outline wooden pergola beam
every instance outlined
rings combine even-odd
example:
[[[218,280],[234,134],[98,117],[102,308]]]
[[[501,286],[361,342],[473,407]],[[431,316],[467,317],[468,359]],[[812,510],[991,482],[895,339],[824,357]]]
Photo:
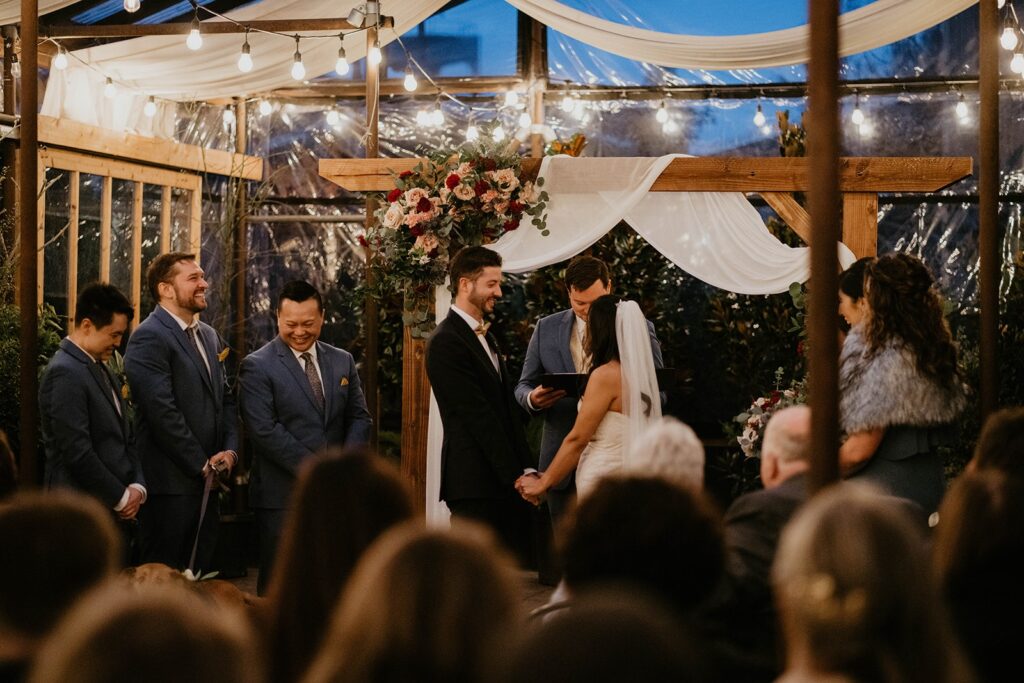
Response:
[[[807,191],[810,186],[810,167],[808,158],[711,157],[675,158],[652,187],[650,191],[781,192]],[[925,158],[921,157],[842,157],[839,162],[840,192],[935,192],[970,175],[973,168],[972,157]],[[413,169],[423,158],[396,158],[392,159],[322,159],[319,163],[319,174],[350,191],[385,191],[393,187],[391,174]],[[522,171],[528,176],[536,177],[541,160],[537,158],[525,158]],[[615,178],[608,178],[609,189],[617,187]]]
[[[165,35],[187,35],[192,27],[191,22],[174,22],[157,24],[131,24],[89,25],[67,24],[48,25],[41,27],[41,34],[54,39],[75,38],[120,38]],[[200,23],[202,34],[243,34],[249,29],[291,34],[312,31],[329,32],[350,31],[361,27],[354,26],[345,19],[335,18],[320,19],[276,20],[258,20],[246,22],[214,21],[204,21]],[[382,17],[382,29],[394,26],[389,17]]]

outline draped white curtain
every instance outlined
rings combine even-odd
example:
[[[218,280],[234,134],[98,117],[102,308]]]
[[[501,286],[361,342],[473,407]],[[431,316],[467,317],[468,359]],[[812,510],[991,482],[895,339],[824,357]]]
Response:
[[[0,25],[19,24],[21,20],[21,0],[0,0]],[[67,6],[74,4],[78,0],[39,0],[38,5],[38,14],[42,15],[59,10]]]
[[[686,272],[718,288],[744,294],[766,294],[786,291],[792,282],[804,282],[810,277],[809,248],[791,248],[778,241],[767,229],[759,214],[742,193],[684,192],[649,192],[651,185],[678,154],[655,158],[594,158],[548,157],[543,161],[539,175],[545,179],[543,187],[550,195],[547,214],[548,237],[526,221],[517,231],[507,233],[491,247],[502,255],[504,272],[526,272],[566,260],[593,244],[623,219],[652,245]],[[439,413],[432,396],[428,432],[427,471],[427,519],[433,524],[443,524],[448,520],[447,509],[439,502],[442,432]],[[442,321],[451,307],[448,287],[437,287],[436,321]],[[844,269],[856,259],[846,245],[838,244],[839,260]]]
[[[809,26],[805,25],[779,31],[731,36],[707,36],[672,34],[632,27],[598,18],[553,0],[506,0],[513,6],[549,27],[587,44],[624,57],[669,67],[718,70],[780,66],[809,62]],[[975,4],[978,0],[877,0],[871,4],[842,14],[839,19],[840,55],[845,56],[880,47],[915,34],[944,21]]]

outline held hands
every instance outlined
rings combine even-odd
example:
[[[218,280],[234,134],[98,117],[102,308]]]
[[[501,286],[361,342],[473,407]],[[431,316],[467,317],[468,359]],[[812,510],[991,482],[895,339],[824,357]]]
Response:
[[[128,487],[128,503],[117,513],[121,519],[130,520],[135,519],[143,502],[143,493],[134,487]]]
[[[205,478],[211,471],[217,475],[211,483],[211,487],[216,486],[217,477],[223,477],[229,474],[235,464],[237,457],[233,451],[221,451],[211,457],[205,464],[201,473]]]
[[[549,408],[562,398],[566,396],[565,390],[540,385],[533,389],[529,395],[529,401],[536,410],[543,410]]]
[[[536,506],[540,505],[543,496],[548,487],[543,484],[539,473],[532,472],[523,475],[516,481],[515,488],[525,500]]]

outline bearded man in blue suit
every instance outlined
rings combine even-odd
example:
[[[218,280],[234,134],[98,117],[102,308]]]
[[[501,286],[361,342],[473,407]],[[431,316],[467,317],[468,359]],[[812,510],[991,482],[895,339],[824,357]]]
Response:
[[[279,296],[277,310],[278,336],[243,360],[240,372],[240,408],[246,430],[254,448],[250,485],[251,503],[256,512],[260,549],[260,567],[257,590],[261,596],[266,590],[296,474],[304,461],[328,445],[362,445],[368,442],[372,424],[352,355],[346,351],[318,341],[324,320],[323,302],[320,293],[307,282],[295,281],[285,284]]]

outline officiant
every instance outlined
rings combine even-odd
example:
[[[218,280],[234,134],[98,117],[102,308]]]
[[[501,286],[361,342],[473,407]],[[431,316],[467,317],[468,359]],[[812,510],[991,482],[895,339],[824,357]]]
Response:
[[[588,373],[590,360],[585,351],[584,340],[590,306],[596,299],[611,292],[611,281],[608,265],[599,259],[588,255],[578,255],[570,261],[564,274],[570,308],[542,318],[538,321],[528,346],[521,376],[515,391],[517,401],[532,414],[543,414],[544,422],[539,457],[539,466],[542,472],[548,467],[576,419],[579,395],[569,396],[565,390],[541,384],[542,375],[558,373]],[[547,491],[547,500],[552,526],[556,526],[575,497],[574,472]],[[653,324],[647,321],[656,368],[663,368],[661,348]]]

